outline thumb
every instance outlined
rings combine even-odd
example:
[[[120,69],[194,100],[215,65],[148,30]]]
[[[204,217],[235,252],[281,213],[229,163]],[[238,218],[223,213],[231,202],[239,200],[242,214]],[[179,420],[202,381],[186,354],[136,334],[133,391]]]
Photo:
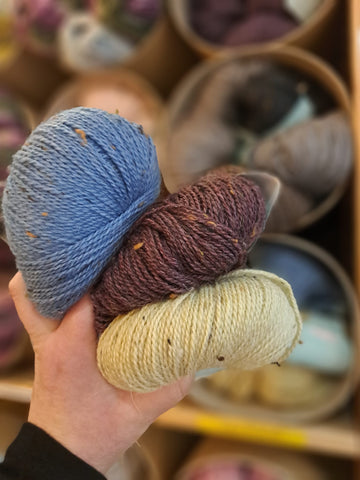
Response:
[[[155,391],[147,393],[133,393],[132,397],[138,411],[146,418],[152,422],[160,415],[169,409],[173,407],[186,396],[189,391],[194,380],[194,375],[188,375],[171,384],[165,386]]]
[[[29,335],[33,348],[45,337],[57,328],[58,322],[54,320],[41,316],[37,311],[32,303],[29,299],[26,290],[26,285],[20,272],[18,272],[12,279],[9,284],[9,292],[13,300],[19,317],[23,324],[25,329]]]

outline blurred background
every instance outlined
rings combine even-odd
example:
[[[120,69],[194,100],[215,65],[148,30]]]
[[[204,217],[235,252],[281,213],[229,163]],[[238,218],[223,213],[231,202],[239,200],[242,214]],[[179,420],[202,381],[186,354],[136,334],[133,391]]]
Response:
[[[304,321],[301,341],[285,363],[249,372],[225,370],[196,382],[185,401],[158,419],[135,447],[108,472],[108,479],[243,480],[267,480],[360,479],[359,382],[360,323],[358,297],[360,287],[358,146],[360,105],[360,55],[358,44],[360,2],[353,0],[0,0],[0,194],[4,186],[12,157],[36,125],[58,111],[77,106],[98,107],[140,124],[156,143],[161,171],[167,189],[172,193],[218,166],[232,164],[244,171],[268,172],[278,177],[282,187],[263,234],[251,252],[248,266],[276,273],[291,284]],[[33,377],[31,347],[7,291],[7,283],[16,270],[14,259],[5,242],[0,239],[0,458],[26,418]]]

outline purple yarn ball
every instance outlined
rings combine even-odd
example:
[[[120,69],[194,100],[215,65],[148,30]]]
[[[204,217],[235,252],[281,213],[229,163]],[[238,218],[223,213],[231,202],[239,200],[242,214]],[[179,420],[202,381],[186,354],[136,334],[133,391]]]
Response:
[[[241,45],[266,42],[283,36],[297,27],[297,23],[285,15],[274,14],[273,12],[262,12],[249,17],[247,20],[236,23],[227,33],[222,40],[223,45],[231,47]]]

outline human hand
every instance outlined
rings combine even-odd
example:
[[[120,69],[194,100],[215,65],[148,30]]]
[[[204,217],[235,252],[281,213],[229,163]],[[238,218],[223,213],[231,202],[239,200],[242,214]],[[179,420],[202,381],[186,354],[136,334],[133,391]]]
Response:
[[[109,385],[99,372],[96,361],[96,338],[92,305],[89,298],[85,297],[69,310],[61,323],[41,316],[27,297],[25,284],[21,274],[17,273],[8,286],[19,316],[30,337],[35,354],[35,376],[28,420],[45,431],[74,454],[104,474],[121,454],[133,444],[159,415],[173,406],[185,396],[191,386],[192,378],[187,377],[151,393],[143,394],[123,391]]]

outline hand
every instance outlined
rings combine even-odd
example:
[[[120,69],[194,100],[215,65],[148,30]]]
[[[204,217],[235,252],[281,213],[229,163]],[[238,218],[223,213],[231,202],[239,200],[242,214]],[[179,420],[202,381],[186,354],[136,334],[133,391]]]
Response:
[[[61,323],[41,316],[27,297],[25,284],[19,272],[10,282],[9,289],[19,315],[30,337],[35,354],[35,378],[28,420],[45,431],[73,453],[104,474],[121,454],[133,444],[159,415],[179,402],[188,391],[192,382],[192,378],[186,377],[173,384],[151,393],[141,394],[119,390],[107,383],[98,370],[96,362],[96,339],[92,306],[90,299],[84,296],[66,315]]]

